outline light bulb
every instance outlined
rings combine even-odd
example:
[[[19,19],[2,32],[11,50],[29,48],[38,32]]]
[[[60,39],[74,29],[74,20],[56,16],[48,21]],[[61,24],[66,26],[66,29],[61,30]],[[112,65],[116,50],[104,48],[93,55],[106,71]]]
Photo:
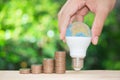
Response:
[[[87,49],[91,41],[91,31],[87,25],[81,22],[75,22],[71,24],[70,24],[67,29],[66,34],[66,41],[70,51],[70,55],[72,58],[72,65],[74,70],[81,70],[82,66],[83,68],[84,58],[85,58]]]

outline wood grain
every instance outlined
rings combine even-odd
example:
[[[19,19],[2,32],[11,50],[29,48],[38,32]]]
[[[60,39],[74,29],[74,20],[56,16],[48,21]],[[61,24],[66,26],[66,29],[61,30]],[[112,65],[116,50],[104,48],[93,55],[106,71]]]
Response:
[[[19,74],[19,71],[6,71],[2,70],[4,71],[0,71],[0,80],[120,80],[120,70],[115,70],[117,71],[113,70],[84,70],[76,72],[74,71],[66,71],[66,73],[64,74],[54,74],[56,73],[52,74]]]

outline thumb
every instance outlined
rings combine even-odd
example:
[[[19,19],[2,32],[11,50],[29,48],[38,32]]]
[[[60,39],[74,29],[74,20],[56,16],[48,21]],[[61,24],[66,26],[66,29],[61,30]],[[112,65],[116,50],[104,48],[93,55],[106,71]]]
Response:
[[[97,45],[99,37],[101,33],[105,20],[108,14],[108,11],[106,10],[102,11],[104,10],[99,10],[98,12],[97,10],[94,21],[92,28],[92,43],[95,45]]]

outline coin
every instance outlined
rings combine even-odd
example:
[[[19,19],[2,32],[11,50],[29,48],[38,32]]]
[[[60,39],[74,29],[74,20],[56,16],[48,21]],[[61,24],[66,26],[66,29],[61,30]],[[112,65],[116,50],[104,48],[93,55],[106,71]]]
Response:
[[[30,73],[30,69],[28,68],[21,68],[19,71],[20,74],[29,74]]]

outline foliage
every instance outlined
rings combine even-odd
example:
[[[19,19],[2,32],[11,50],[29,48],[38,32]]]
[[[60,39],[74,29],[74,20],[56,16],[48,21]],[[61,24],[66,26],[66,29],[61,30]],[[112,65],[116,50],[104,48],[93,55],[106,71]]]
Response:
[[[14,0],[0,0],[0,69],[18,69],[21,67],[30,67],[31,64],[36,63],[42,63],[43,58],[53,58],[54,56],[54,52],[60,50],[64,50],[69,53],[68,48],[65,43],[61,42],[59,38],[59,34],[57,20],[57,14],[60,9],[65,2],[65,0]],[[119,24],[120,26],[119,20],[120,22],[120,16],[118,15],[120,10],[116,9],[109,15],[104,27],[103,32],[100,38],[99,43],[96,47],[92,45],[88,48],[87,55],[85,60],[85,64],[84,69],[120,69],[120,53],[119,55],[120,49],[119,50],[120,44],[120,39],[119,35],[120,33],[120,29]],[[85,23],[91,26],[94,18],[92,12],[85,17]],[[69,55],[67,53],[67,69],[71,69],[71,59]]]

